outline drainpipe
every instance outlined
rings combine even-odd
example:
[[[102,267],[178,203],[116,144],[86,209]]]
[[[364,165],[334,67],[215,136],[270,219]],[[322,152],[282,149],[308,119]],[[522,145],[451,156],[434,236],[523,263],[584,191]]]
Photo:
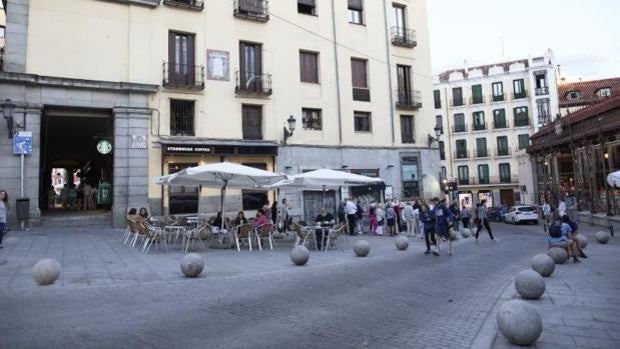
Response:
[[[336,8],[335,4],[335,0],[332,0],[332,22],[334,41],[335,66],[337,94],[336,95],[337,99],[338,117],[338,125],[339,139],[338,144],[342,146],[342,111],[341,100],[340,91],[341,93],[340,85],[339,62],[338,50],[337,43],[337,35],[335,14]]]
[[[388,27],[387,2],[383,0],[383,8],[385,24],[386,49],[387,63],[388,63],[387,67],[389,87],[390,105],[390,116],[391,136],[392,146],[395,142],[395,132],[394,121],[395,117],[394,112],[394,99],[392,89],[393,83],[392,85],[391,64],[390,45],[390,41]]]

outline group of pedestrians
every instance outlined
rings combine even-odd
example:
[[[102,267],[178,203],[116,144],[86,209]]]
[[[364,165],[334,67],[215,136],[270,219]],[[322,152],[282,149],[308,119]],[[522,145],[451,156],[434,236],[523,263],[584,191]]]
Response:
[[[72,211],[81,210],[94,210],[97,206],[97,201],[98,191],[97,187],[92,185],[86,181],[82,181],[77,187],[74,183],[65,184],[58,195],[54,186],[50,186],[48,193],[48,209],[52,210],[56,208],[56,202],[59,201],[63,209]]]

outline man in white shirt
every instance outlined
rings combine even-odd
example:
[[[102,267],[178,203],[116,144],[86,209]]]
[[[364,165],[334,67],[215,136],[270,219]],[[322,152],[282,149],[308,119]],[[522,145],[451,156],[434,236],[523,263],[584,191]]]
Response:
[[[357,207],[355,203],[351,202],[353,201],[347,198],[345,206],[345,211],[348,223],[349,231],[347,232],[351,235],[355,235],[356,221],[357,217],[356,216],[357,211]]]
[[[402,220],[406,223],[407,229],[407,236],[415,236],[415,228],[416,224],[415,219],[416,216],[413,207],[408,201],[402,211]]]

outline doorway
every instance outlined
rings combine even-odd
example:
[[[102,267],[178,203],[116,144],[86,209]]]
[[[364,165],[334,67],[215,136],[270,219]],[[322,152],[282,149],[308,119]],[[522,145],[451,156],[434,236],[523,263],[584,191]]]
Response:
[[[509,208],[513,206],[514,206],[514,191],[511,189],[501,189],[500,192],[500,201],[502,205],[507,207]]]
[[[111,110],[45,107],[41,122],[41,134],[39,204],[43,216],[85,216],[110,211],[112,204],[113,158],[113,119]]]

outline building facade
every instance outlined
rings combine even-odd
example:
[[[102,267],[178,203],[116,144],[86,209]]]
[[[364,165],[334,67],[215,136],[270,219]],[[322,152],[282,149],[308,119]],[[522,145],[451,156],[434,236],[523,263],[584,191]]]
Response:
[[[610,78],[606,79],[572,82],[567,82],[562,80],[558,86],[558,93],[560,112],[561,116],[563,117],[576,112],[586,107],[599,102],[607,98],[614,97],[620,94],[620,78]]]
[[[439,170],[437,144],[429,145],[427,134],[432,132],[430,58],[425,1],[355,1],[317,0],[279,1],[241,0],[220,1],[152,0],[104,1],[90,0],[9,0],[7,6],[7,39],[4,68],[0,75],[0,99],[11,99],[20,130],[33,132],[33,153],[26,157],[27,196],[31,198],[31,218],[40,216],[52,168],[66,168],[92,182],[105,184],[113,191],[109,202],[115,226],[122,226],[127,207],[144,206],[154,213],[216,212],[219,189],[156,186],[152,179],[193,165],[229,161],[290,174],[324,167],[383,177],[387,186],[333,194],[333,202],[347,195],[383,197],[387,192],[402,200],[437,195]],[[227,211],[254,210],[275,197],[264,191],[229,191]],[[4,171],[10,193],[18,192],[19,158],[10,153],[11,140],[1,136],[2,160],[10,164]],[[316,192],[288,193],[295,215],[304,216],[316,205]]]
[[[437,76],[434,86],[434,105],[437,124],[442,126],[444,140],[440,144],[443,177],[446,181],[457,183],[460,203],[469,206],[486,198],[488,206],[511,206],[518,203],[533,203],[535,199],[531,163],[525,150],[529,145],[529,138],[538,128],[547,123],[558,113],[558,104],[555,73],[552,51],[548,51],[543,56],[475,67],[445,71]]]

